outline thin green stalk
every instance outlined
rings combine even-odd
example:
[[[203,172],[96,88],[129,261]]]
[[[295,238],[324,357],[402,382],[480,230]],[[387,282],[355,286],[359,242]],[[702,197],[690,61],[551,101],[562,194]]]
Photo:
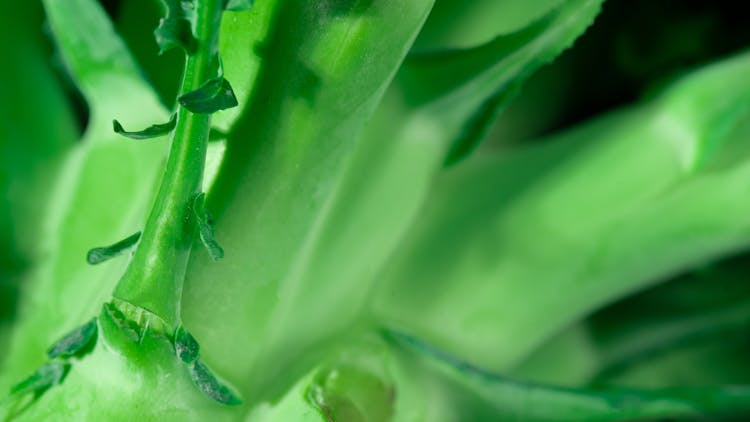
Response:
[[[169,158],[156,200],[146,223],[139,246],[123,277],[114,291],[114,297],[151,312],[161,318],[171,327],[179,325],[180,318],[179,311],[185,269],[195,231],[191,211],[191,201],[199,191],[202,180],[210,128],[210,114],[195,114],[180,106],[178,111],[177,124],[172,136]],[[223,4],[222,0],[197,0],[195,34],[199,43],[197,51],[188,57],[181,89],[181,95],[197,90],[203,83],[216,76],[218,68],[218,37]]]

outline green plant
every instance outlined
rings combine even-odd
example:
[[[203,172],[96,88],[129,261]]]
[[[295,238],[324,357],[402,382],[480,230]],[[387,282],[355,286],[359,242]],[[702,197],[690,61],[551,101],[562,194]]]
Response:
[[[587,315],[673,275],[742,250],[750,242],[750,78],[750,54],[737,54],[671,79],[634,106],[599,117],[534,144],[496,150],[478,145],[533,73],[573,45],[599,14],[603,0],[486,1],[380,0],[164,0],[164,16],[154,34],[163,58],[141,63],[130,53],[144,44],[123,41],[142,28],[135,17],[115,24],[95,0],[43,0],[44,12],[66,70],[86,102],[89,118],[82,140],[76,142],[76,113],[44,58],[42,44],[25,23],[1,26],[3,39],[19,39],[0,75],[19,101],[0,110],[4,172],[0,184],[9,201],[2,209],[3,262],[29,262],[27,271],[2,271],[8,313],[0,316],[1,387],[0,418],[16,420],[326,420],[330,421],[551,420],[638,420],[750,415],[750,386],[715,386],[713,374],[694,376],[704,387],[649,385],[669,365],[650,362],[650,355],[711,333],[744,333],[750,316],[741,281],[726,284],[740,292],[711,301],[687,300],[635,320],[622,317],[616,307]],[[680,290],[676,281],[629,299],[645,310],[650,300],[705,290],[737,271],[724,262],[715,273]],[[684,359],[697,365],[723,358],[744,347],[721,341],[708,357],[687,348]],[[154,4],[131,1],[131,13],[146,13]],[[552,91],[532,105],[540,110],[555,99]],[[181,80],[177,95],[171,94],[171,77]],[[184,67],[163,65],[184,58]],[[626,371],[638,362],[643,373]],[[21,185],[20,203],[11,194]]]

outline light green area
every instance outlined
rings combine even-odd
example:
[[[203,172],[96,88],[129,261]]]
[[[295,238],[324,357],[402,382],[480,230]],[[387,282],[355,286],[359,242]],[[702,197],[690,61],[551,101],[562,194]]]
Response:
[[[505,371],[550,336],[596,308],[701,261],[736,251],[749,244],[748,197],[750,165],[747,160],[748,116],[733,112],[749,105],[750,86],[744,76],[750,69],[750,55],[743,54],[706,68],[679,80],[653,102],[606,116],[547,140],[544,144],[508,153],[479,157],[446,172],[439,178],[417,224],[397,251],[384,276],[375,307],[377,315],[390,325],[418,336],[486,368]],[[723,142],[723,154],[705,157],[705,142]],[[712,139],[705,133],[727,135]],[[682,118],[699,114],[701,119]]]
[[[19,420],[193,420],[306,421],[621,420],[749,413],[748,387],[712,387],[642,390],[634,387],[663,387],[653,381],[717,359],[737,359],[742,345],[695,338],[724,329],[739,331],[748,324],[748,304],[741,301],[618,325],[620,317],[584,320],[590,313],[689,268],[741,250],[750,243],[750,54],[738,54],[687,74],[647,100],[511,151],[470,154],[498,113],[531,74],[566,50],[594,22],[603,0],[478,1],[470,3],[426,0],[258,0],[249,11],[221,13],[219,0],[197,0],[195,34],[200,43],[186,67],[181,94],[195,89],[222,69],[241,106],[210,116],[179,110],[168,164],[166,139],[132,141],[114,134],[112,118],[131,129],[164,122],[169,115],[99,4],[93,0],[43,0],[60,58],[91,110],[83,140],[74,144],[73,114],[36,43],[14,52],[13,66],[0,66],[0,80],[19,78],[11,93],[24,100],[0,114],[0,152],[24,158],[4,164],[0,188],[12,194],[18,185],[24,201],[0,209],[0,240],[17,256],[31,260],[17,314],[0,320],[0,390],[6,390],[49,360],[44,353],[64,334],[99,314],[97,344],[90,354],[72,359],[68,378],[37,398],[0,395],[0,420],[15,414]],[[223,406],[201,393],[174,350],[173,330],[182,323],[200,344],[200,356],[219,382],[238,392],[242,405]],[[122,239],[140,229],[145,233],[129,263],[125,256],[93,267],[86,264],[86,250]],[[215,263],[201,245],[190,205],[203,186],[215,236],[214,258],[225,257]],[[722,382],[726,369],[717,364],[683,379]],[[123,321],[99,311],[114,291]],[[633,386],[633,390],[580,388],[587,383],[611,381]],[[211,122],[228,136],[226,141],[207,146]],[[510,373],[558,386],[515,381],[497,374]],[[41,100],[49,104],[49,117],[32,114]],[[211,240],[208,214],[201,212],[204,239]],[[654,353],[669,346],[680,350],[673,358]],[[168,84],[160,80],[159,93],[168,97]],[[139,26],[124,24],[128,34]]]
[[[27,375],[44,362],[45,352],[58,338],[96,315],[104,301],[110,296],[128,258],[123,257],[101,266],[90,266],[86,261],[86,253],[90,248],[122,239],[141,228],[145,212],[149,206],[155,180],[164,156],[165,144],[157,139],[145,144],[123,138],[112,131],[112,118],[137,126],[145,126],[168,117],[149,88],[143,81],[123,45],[112,29],[103,11],[90,0],[52,0],[44,2],[51,28],[58,34],[58,46],[67,68],[81,90],[90,109],[90,121],[83,138],[66,152],[59,171],[50,182],[52,192],[38,221],[43,241],[44,258],[35,263],[32,273],[25,282],[9,350],[3,358],[0,374],[0,389],[4,390]]]

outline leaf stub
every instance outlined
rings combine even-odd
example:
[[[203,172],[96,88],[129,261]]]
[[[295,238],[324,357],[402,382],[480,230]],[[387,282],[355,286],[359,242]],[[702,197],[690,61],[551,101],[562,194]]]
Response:
[[[218,402],[227,405],[238,405],[242,403],[240,399],[225,385],[220,381],[217,378],[205,364],[200,359],[196,359],[188,368],[192,379],[197,388],[201,390],[205,395]]]
[[[218,111],[236,107],[238,103],[237,99],[229,82],[224,77],[218,77],[209,80],[195,90],[178,97],[178,103],[190,111],[197,114],[210,114]]]
[[[185,330],[183,326],[179,326],[175,331],[174,340],[175,351],[178,357],[183,363],[190,364],[197,360],[199,357],[200,346],[196,340],[189,332]]]
[[[149,139],[163,136],[168,134],[176,127],[177,115],[176,113],[171,116],[169,122],[162,124],[155,124],[141,131],[126,131],[117,120],[113,120],[113,129],[116,133],[131,139],[141,140],[144,139]]]
[[[53,359],[59,357],[63,358],[78,357],[82,356],[89,352],[94,346],[98,329],[96,317],[92,320],[70,332],[61,339],[50,348],[47,353],[49,358]]]
[[[60,384],[66,376],[71,366],[69,363],[61,362],[51,362],[41,367],[26,379],[15,385],[11,389],[11,394],[16,395],[23,395],[32,393],[37,396],[43,393],[52,386]]]
[[[213,261],[216,261],[224,257],[224,252],[222,248],[215,239],[210,215],[205,207],[205,193],[200,193],[193,199],[192,207],[199,229],[199,234],[201,241],[206,248]]]
[[[101,263],[117,256],[134,246],[137,243],[141,236],[141,232],[139,231],[120,241],[108,246],[93,248],[87,254],[87,262],[92,265],[95,265]]]

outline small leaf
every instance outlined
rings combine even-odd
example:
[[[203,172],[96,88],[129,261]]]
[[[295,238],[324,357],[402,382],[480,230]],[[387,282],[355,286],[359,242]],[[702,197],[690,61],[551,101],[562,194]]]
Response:
[[[176,354],[181,361],[187,364],[191,364],[198,359],[200,346],[194,337],[189,332],[185,330],[183,326],[180,326],[176,329],[174,342]]]
[[[95,265],[117,256],[130,248],[136,244],[140,238],[141,233],[140,231],[116,243],[109,246],[93,248],[87,254],[87,262],[92,265]]]
[[[77,328],[66,335],[50,348],[47,353],[51,359],[58,357],[67,358],[75,356],[79,357],[90,351],[95,343],[96,336],[98,328],[96,318],[94,318],[87,323]]]
[[[71,364],[60,362],[51,362],[41,367],[30,376],[11,388],[11,394],[15,394],[22,395],[32,393],[39,395],[44,392],[49,388],[62,382],[70,369]]]
[[[163,136],[171,132],[176,125],[177,114],[176,113],[171,116],[169,122],[162,124],[155,124],[141,131],[133,132],[125,131],[121,124],[117,120],[113,120],[113,128],[114,132],[129,138],[138,140],[154,138]]]
[[[246,11],[251,9],[255,0],[226,0],[224,8],[227,11]]]
[[[197,49],[198,42],[193,34],[191,22],[191,18],[194,13],[192,1],[178,0],[163,0],[166,10],[166,16],[160,20],[159,26],[154,32],[157,44],[160,46],[160,54],[174,48],[181,48],[189,55],[194,53]]]
[[[214,236],[213,226],[211,222],[211,218],[205,207],[205,193],[200,193],[195,198],[192,205],[194,214],[199,227],[199,233],[201,241],[207,249],[209,254],[214,261],[224,258],[224,252],[222,248],[215,239]]]
[[[196,359],[189,367],[189,371],[195,385],[206,395],[217,402],[228,405],[237,405],[241,404],[241,400],[225,385],[219,381],[216,377],[204,363],[200,359]]]
[[[218,77],[208,81],[196,90],[183,95],[178,98],[179,103],[193,113],[202,114],[208,114],[237,106],[238,102],[233,91],[231,86],[227,80],[222,77]]]

